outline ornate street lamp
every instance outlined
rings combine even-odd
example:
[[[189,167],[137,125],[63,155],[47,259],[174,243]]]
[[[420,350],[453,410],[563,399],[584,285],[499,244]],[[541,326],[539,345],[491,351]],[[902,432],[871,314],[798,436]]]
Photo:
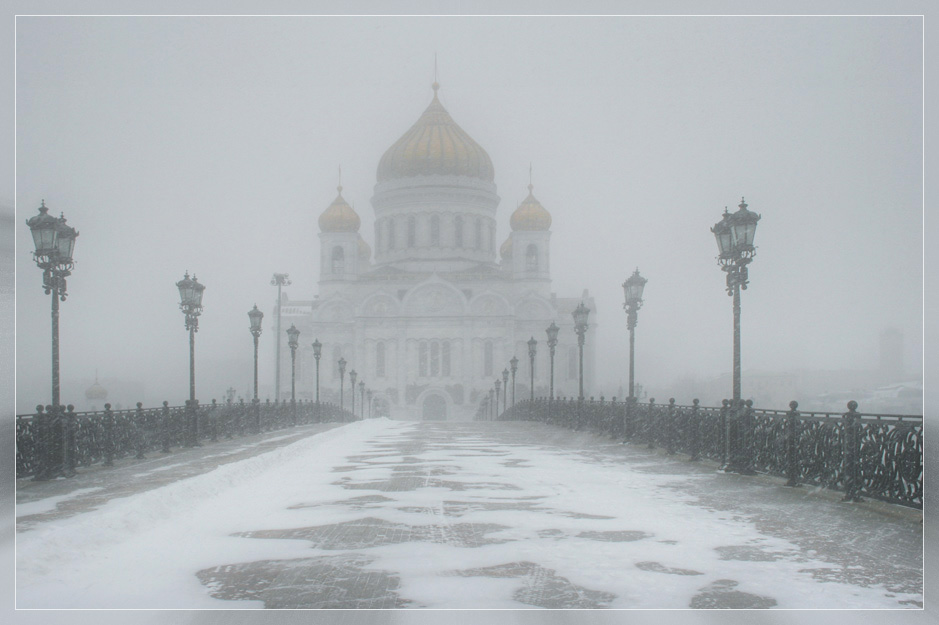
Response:
[[[643,303],[642,296],[644,287],[647,282],[646,278],[641,277],[637,268],[633,274],[622,284],[625,298],[624,309],[627,314],[627,323],[630,341],[629,356],[629,375],[628,396],[629,400],[634,399],[634,362],[635,328],[637,321],[637,312]]]
[[[259,337],[262,331],[261,326],[261,322],[263,318],[263,312],[260,311],[255,304],[252,310],[247,313],[250,321],[249,331],[253,337],[254,349],[254,367],[253,390],[253,401],[255,408],[255,433],[260,432],[260,416],[258,392],[258,351]]]
[[[190,280],[188,270],[184,275],[184,279],[176,283],[180,296],[180,308],[185,316],[185,327],[189,331],[190,347],[190,397],[186,404],[187,427],[186,446],[199,446],[198,440],[197,403],[195,396],[194,349],[194,335],[198,330],[198,318],[203,310],[202,301],[205,286],[197,282],[195,274]]]
[[[316,374],[315,385],[315,401],[317,418],[319,415],[320,391],[319,393],[320,386],[319,382],[320,376],[319,372],[320,370],[320,360],[322,351],[322,345],[316,338],[312,344],[315,363]]]
[[[371,389],[367,391],[368,405],[368,418],[371,418],[372,416],[373,391]]]
[[[518,358],[513,355],[513,357],[510,361],[511,372],[512,378],[512,391],[513,407],[515,406],[516,400],[516,376],[518,364]]]
[[[352,401],[351,406],[351,412],[354,418],[355,412],[355,396],[357,373],[353,368],[349,373],[350,380],[351,396]]]
[[[740,289],[747,289],[748,279],[747,266],[755,256],[755,248],[753,244],[757,223],[761,216],[748,210],[745,202],[742,197],[736,213],[729,214],[726,209],[722,218],[711,230],[715,237],[719,250],[718,263],[726,274],[726,290],[733,299],[734,333],[733,342],[733,398],[735,403],[739,403],[741,396],[740,331]]]
[[[495,384],[495,399],[496,413],[498,413],[498,407],[500,395],[501,385],[501,380],[496,379]]]
[[[584,400],[583,375],[583,353],[585,338],[585,334],[588,328],[588,318],[590,310],[581,302],[578,306],[572,313],[576,333],[578,337],[579,355],[579,400]]]
[[[43,200],[39,209],[39,214],[26,221],[33,237],[35,249],[33,257],[38,267],[43,270],[43,287],[46,294],[51,294],[52,352],[52,396],[51,413],[45,418],[37,418],[39,446],[39,466],[35,476],[35,480],[46,480],[56,476],[52,472],[67,471],[66,462],[62,462],[58,470],[50,466],[51,460],[46,440],[46,421],[50,416],[54,419],[64,412],[60,403],[59,344],[59,302],[67,299],[66,280],[74,266],[73,253],[75,240],[79,233],[73,228],[66,225],[66,220],[63,215],[56,219],[49,214]],[[63,453],[71,456],[73,450],[70,445]]]
[[[507,408],[508,386],[508,381],[509,373],[508,369],[504,369],[502,373],[503,389],[504,387],[503,398],[503,412],[505,412]]]
[[[300,332],[293,323],[290,328],[286,330],[288,337],[288,345],[291,351],[291,408],[293,423],[296,424],[295,376],[295,369],[296,351],[299,345],[298,341]]]
[[[531,377],[530,396],[530,400],[534,401],[534,363],[537,347],[537,342],[532,336],[528,342],[528,353],[530,360],[530,371]]]
[[[341,386],[340,387],[340,409],[342,410],[344,406],[344,400],[343,396],[344,392],[344,380],[345,374],[346,360],[341,357],[338,362],[338,368],[340,375]]]
[[[365,385],[364,381],[359,381],[360,401],[360,406],[361,418],[364,419],[365,417]]]
[[[275,376],[275,401],[279,401],[280,388],[280,369],[281,359],[280,355],[281,333],[281,292],[282,286],[286,286],[292,284],[288,278],[288,274],[274,273],[271,282],[271,286],[277,286],[278,293],[277,298],[277,306],[276,333]]]
[[[554,362],[557,343],[558,343],[557,338],[560,328],[552,321],[551,325],[546,329],[547,339],[547,343],[549,347],[550,357],[550,377],[549,400],[553,400],[554,388]]]

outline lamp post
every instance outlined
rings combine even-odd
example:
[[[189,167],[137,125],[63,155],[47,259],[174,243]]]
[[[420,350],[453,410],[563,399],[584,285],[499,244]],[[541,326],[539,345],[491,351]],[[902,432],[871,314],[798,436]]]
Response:
[[[625,298],[624,309],[627,314],[627,325],[629,332],[629,364],[628,397],[630,401],[634,398],[634,360],[635,328],[637,321],[637,312],[643,303],[642,296],[644,287],[647,282],[646,278],[641,277],[637,268],[633,274],[622,284]]]
[[[531,384],[530,389],[530,400],[534,401],[534,361],[536,354],[537,346],[537,342],[532,336],[527,343],[528,347],[528,353],[530,361],[530,380]]]
[[[572,313],[576,333],[578,337],[579,355],[579,400],[584,400],[583,373],[583,355],[585,339],[585,334],[588,328],[588,318],[590,310],[581,302],[578,306]]]
[[[277,337],[276,341],[275,356],[276,360],[275,369],[275,401],[279,400],[280,388],[280,368],[281,360],[280,356],[281,332],[281,287],[292,284],[288,278],[288,274],[274,273],[271,282],[271,286],[277,286],[278,291],[277,300],[277,308],[276,331],[275,333]]]
[[[66,220],[63,215],[56,219],[49,214],[43,200],[39,209],[39,214],[26,221],[35,243],[34,260],[39,268],[43,270],[43,287],[46,294],[51,294],[52,356],[52,419],[56,418],[63,412],[60,403],[59,339],[59,302],[67,299],[66,280],[75,264],[72,257],[75,240],[79,233],[73,228],[66,225]],[[35,479],[44,480],[56,477],[50,474],[58,471],[51,468],[45,425],[46,419],[37,418],[40,462]],[[71,454],[72,449],[66,449],[64,454]],[[68,471],[63,465],[60,469]]]
[[[364,419],[365,417],[365,385],[364,381],[359,381],[360,401],[360,406],[361,418]]]
[[[346,362],[347,361],[343,358],[341,356],[338,362],[338,367],[340,375],[340,380],[341,384],[340,389],[340,409],[343,410],[344,406],[344,382]]]
[[[496,378],[495,385],[495,399],[496,413],[498,413],[498,407],[500,395],[501,385],[501,380]]]
[[[503,412],[505,412],[507,408],[508,386],[508,381],[509,373],[508,369],[504,369],[502,373],[503,389],[504,389],[503,396]]]
[[[355,414],[355,396],[357,373],[353,368],[349,373],[350,380],[351,398],[352,399],[351,406],[351,412],[354,418]]]
[[[370,388],[367,392],[368,404],[368,417],[369,419],[373,416],[372,415],[373,392]]]
[[[290,328],[286,330],[288,337],[288,345],[291,351],[291,411],[293,424],[296,425],[295,375],[295,369],[296,351],[298,347],[298,341],[300,332],[293,323]]]
[[[511,372],[512,378],[512,391],[513,407],[515,406],[516,400],[516,377],[518,362],[518,358],[513,355],[513,357],[510,361]]]
[[[729,214],[726,209],[722,218],[711,230],[715,236],[719,250],[718,263],[726,274],[726,288],[728,295],[733,297],[733,399],[736,405],[741,400],[740,327],[740,289],[747,289],[748,279],[747,266],[755,256],[754,237],[757,224],[761,216],[748,210],[745,202],[742,197],[736,213]]]
[[[197,282],[195,274],[190,280],[188,270],[184,275],[184,279],[176,283],[180,296],[180,308],[185,316],[185,326],[189,333],[190,355],[190,397],[186,404],[187,429],[186,436],[186,446],[198,446],[197,402],[195,398],[194,347],[194,335],[198,330],[198,318],[203,310],[202,301],[205,286]]]
[[[254,349],[254,367],[253,390],[253,402],[255,406],[255,432],[260,433],[260,416],[258,392],[258,353],[259,337],[262,331],[261,326],[261,322],[263,318],[263,312],[259,310],[255,304],[252,310],[248,312],[250,323],[250,332],[253,337]]]
[[[315,381],[315,402],[317,421],[319,416],[320,390],[320,386],[319,382],[320,376],[320,362],[322,345],[316,338],[312,344],[315,363],[316,374]]]
[[[549,347],[550,359],[550,375],[549,400],[553,400],[554,388],[554,362],[557,343],[557,337],[560,328],[552,321],[551,325],[546,329],[547,339],[547,343]]]

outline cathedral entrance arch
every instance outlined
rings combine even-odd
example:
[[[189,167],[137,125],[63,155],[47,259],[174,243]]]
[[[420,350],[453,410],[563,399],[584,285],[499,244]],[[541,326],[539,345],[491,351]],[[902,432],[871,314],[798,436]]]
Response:
[[[447,403],[445,398],[438,394],[428,394],[424,399],[422,405],[422,420],[447,420]]]

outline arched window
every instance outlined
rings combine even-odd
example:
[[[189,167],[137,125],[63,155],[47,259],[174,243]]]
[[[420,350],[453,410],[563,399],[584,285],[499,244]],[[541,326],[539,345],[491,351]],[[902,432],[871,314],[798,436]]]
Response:
[[[344,273],[344,252],[343,248],[339,246],[335,246],[332,251],[331,260],[332,258],[332,274],[341,275]]]
[[[379,342],[376,346],[376,377],[382,378],[385,377],[385,361],[386,349],[384,343]]]
[[[462,216],[457,216],[455,219],[455,241],[454,246],[459,248],[463,248],[463,220]]]
[[[422,377],[428,377],[428,344],[422,341],[419,345],[419,375]]]
[[[482,247],[482,223],[481,218],[477,218],[475,222],[475,249],[480,250]]]
[[[430,375],[434,377],[438,376],[440,371],[440,347],[439,342],[435,341],[430,344]]]
[[[388,220],[388,247],[390,250],[394,250],[396,246],[395,227],[395,222],[393,217]]]
[[[440,241],[440,220],[438,215],[433,215],[431,218],[431,245],[435,246],[439,245]]]
[[[407,224],[407,241],[408,247],[414,247],[416,244],[416,218],[413,216],[409,216]]]
[[[526,253],[526,270],[532,272],[538,270],[539,263],[538,260],[538,250],[536,244],[529,244]]]
[[[484,345],[484,376],[490,376],[493,374],[493,341],[486,341]]]
[[[442,356],[442,376],[449,377],[451,373],[450,345],[449,341],[444,341],[441,346]]]

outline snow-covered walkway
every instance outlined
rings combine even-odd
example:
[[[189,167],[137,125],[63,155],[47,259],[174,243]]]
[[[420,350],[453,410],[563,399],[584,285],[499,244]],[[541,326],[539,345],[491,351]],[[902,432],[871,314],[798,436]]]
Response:
[[[920,512],[873,502],[844,505],[835,494],[808,488],[786,489],[775,479],[719,474],[713,465],[534,423],[414,423],[376,419],[339,426],[315,426],[259,441],[231,443],[89,472],[71,480],[20,484],[17,511],[17,608],[128,608],[913,608],[922,606],[922,529]]]

